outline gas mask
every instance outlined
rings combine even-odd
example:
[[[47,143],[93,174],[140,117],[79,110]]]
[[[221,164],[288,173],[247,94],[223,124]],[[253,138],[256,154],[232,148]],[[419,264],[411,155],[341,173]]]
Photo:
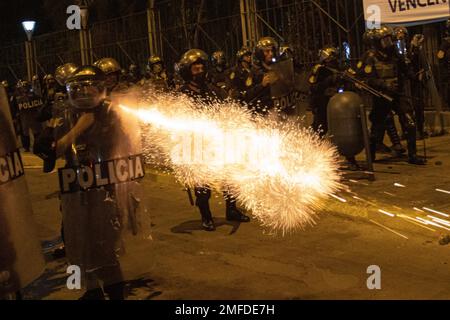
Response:
[[[206,82],[207,78],[207,73],[204,71],[202,72],[192,76],[192,81],[198,85],[200,86],[204,86]]]

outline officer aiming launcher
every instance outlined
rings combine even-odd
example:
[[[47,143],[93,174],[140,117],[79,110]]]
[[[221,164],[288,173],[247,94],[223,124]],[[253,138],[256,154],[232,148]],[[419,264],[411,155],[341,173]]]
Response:
[[[357,79],[354,75],[352,75],[350,71],[346,70],[344,71],[340,71],[336,69],[326,66],[325,67],[325,68],[334,73],[338,75],[344,80],[348,81],[352,83],[359,89],[369,93],[374,96],[380,98],[382,98],[390,102],[392,102],[395,100],[393,98],[373,88],[361,80]]]

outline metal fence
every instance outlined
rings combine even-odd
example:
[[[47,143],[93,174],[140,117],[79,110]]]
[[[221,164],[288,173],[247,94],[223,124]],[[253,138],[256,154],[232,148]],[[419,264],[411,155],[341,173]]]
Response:
[[[90,33],[92,44],[92,55],[95,60],[105,57],[114,57],[123,66],[127,66],[131,64],[139,64],[144,62],[150,56],[149,49],[147,19],[147,12],[142,12],[131,15],[120,18],[93,24],[90,29]]]
[[[170,70],[184,51],[193,47],[199,47],[209,53],[218,50],[223,50],[231,61],[243,42],[242,29],[242,1],[200,0],[185,1],[181,0],[155,1],[155,7],[145,11],[107,21],[95,23],[90,26],[91,56],[95,59],[107,56],[115,57],[124,68],[132,63],[144,66],[150,54],[151,48],[163,57]],[[340,46],[345,42],[349,43],[353,58],[357,59],[364,50],[361,39],[364,28],[362,0],[249,0],[254,2],[254,10],[256,34],[260,36],[267,35],[273,36],[283,44],[290,44],[294,49],[297,62],[307,67],[316,62],[318,50],[324,45],[329,44]],[[80,40],[78,31],[65,30],[34,37],[34,44],[37,68],[40,74],[53,72],[56,66],[65,62],[81,63],[80,52]],[[25,47],[23,43],[0,48],[0,79],[16,80],[26,75]],[[426,48],[432,65],[439,81],[440,75],[434,52],[438,50],[443,32],[443,24],[434,24],[421,27],[415,27],[412,31],[424,33],[427,37]]]
[[[342,0],[338,1],[324,0],[285,1],[257,0],[257,8],[263,8],[256,12],[262,34],[268,34],[287,44],[291,45],[294,49],[297,60],[302,64],[310,64],[317,61],[318,50],[325,45],[341,46],[345,41],[350,44],[353,57],[357,58],[361,55],[362,49],[361,36],[365,29],[363,16],[362,1],[358,0]]]
[[[34,43],[37,68],[39,74],[53,73],[57,66],[68,62],[72,62],[77,64],[81,63],[79,41],[79,34],[76,32],[68,30],[64,30],[62,31],[41,35],[34,38]]]

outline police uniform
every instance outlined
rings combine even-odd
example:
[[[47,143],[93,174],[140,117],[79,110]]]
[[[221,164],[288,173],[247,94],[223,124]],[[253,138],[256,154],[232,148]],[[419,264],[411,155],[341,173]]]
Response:
[[[310,85],[311,95],[311,106],[314,117],[312,127],[314,131],[318,132],[322,136],[328,132],[327,109],[329,101],[338,91],[339,84],[338,82],[337,75],[332,71],[326,68],[326,65],[322,64],[316,64],[313,68],[309,77],[308,81]]]
[[[77,117],[65,119],[70,125],[70,136],[75,136],[74,141],[65,142],[67,135],[56,143],[57,148],[64,148],[66,166],[58,171],[59,178],[67,258],[71,264],[80,266],[83,277],[82,286],[88,289],[85,298],[102,299],[103,293],[99,286],[99,281],[103,282],[105,292],[109,294],[111,299],[123,299],[123,285],[124,275],[119,262],[125,253],[125,244],[149,239],[150,223],[147,215],[143,215],[141,202],[142,194],[139,181],[144,177],[144,162],[140,149],[140,142],[137,132],[126,132],[116,109],[103,97],[102,88],[105,77],[100,69],[88,66],[78,68],[67,82],[69,99],[74,113],[78,113]],[[97,86],[100,94],[88,106],[85,99],[77,100],[84,90],[79,91],[82,85]],[[42,147],[45,152],[39,153],[42,157],[55,156],[55,150]]]
[[[450,105],[450,28],[449,26],[448,36],[447,36],[442,39],[442,43],[440,48],[437,54],[437,56],[440,66],[443,71],[444,76],[443,78],[443,82],[447,81],[447,90],[443,89],[447,92],[447,105]]]
[[[246,68],[240,63],[239,63],[230,70],[228,77],[229,77],[230,91],[230,96],[234,99],[245,103],[245,98],[247,90],[253,86],[253,80],[250,68]]]
[[[414,119],[412,107],[409,101],[405,96],[405,83],[406,79],[410,74],[405,60],[393,49],[387,52],[377,49],[370,49],[357,64],[360,75],[364,77],[369,85],[394,98],[392,104],[381,98],[374,97],[373,102],[373,107],[369,117],[372,124],[370,135],[371,135],[371,155],[375,159],[376,145],[382,143],[386,127],[386,120],[392,109],[398,116],[403,129],[407,137],[409,161],[416,164],[423,164],[417,159],[416,140],[416,125]]]
[[[252,83],[250,87],[246,90],[245,99],[250,108],[255,112],[262,115],[268,115],[269,111],[274,108],[274,103],[272,99],[270,85],[267,85],[265,88],[262,84],[263,79],[266,74],[271,70],[262,65],[254,65],[252,67],[250,76],[245,80]]]
[[[29,86],[25,84],[24,86],[19,88],[18,92],[15,96],[15,100],[16,108],[18,111],[21,126],[22,130],[22,143],[25,150],[30,150],[30,131],[35,141],[39,135],[42,131],[42,125],[39,119],[40,110],[43,106],[43,102],[42,98],[31,91]]]

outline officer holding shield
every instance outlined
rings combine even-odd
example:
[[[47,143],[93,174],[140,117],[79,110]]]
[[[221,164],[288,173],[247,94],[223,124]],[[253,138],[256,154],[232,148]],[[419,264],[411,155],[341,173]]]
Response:
[[[230,71],[229,78],[230,88],[230,97],[238,101],[245,102],[245,96],[247,91],[253,84],[251,72],[252,54],[252,50],[244,45],[237,53],[236,56],[237,63]]]
[[[48,162],[54,163],[57,157],[65,155],[66,166],[59,170],[59,175],[66,250],[69,262],[80,267],[83,275],[83,285],[87,290],[83,299],[105,299],[105,293],[113,300],[124,300],[124,278],[120,261],[125,252],[125,243],[149,239],[150,222],[141,213],[141,192],[139,180],[144,177],[144,163],[140,150],[140,142],[133,132],[125,132],[120,116],[112,104],[107,101],[106,76],[100,69],[92,66],[81,66],[67,79],[68,100],[73,112],[79,116],[65,119],[70,125],[70,131],[55,142],[52,135],[40,139],[38,154]]]

